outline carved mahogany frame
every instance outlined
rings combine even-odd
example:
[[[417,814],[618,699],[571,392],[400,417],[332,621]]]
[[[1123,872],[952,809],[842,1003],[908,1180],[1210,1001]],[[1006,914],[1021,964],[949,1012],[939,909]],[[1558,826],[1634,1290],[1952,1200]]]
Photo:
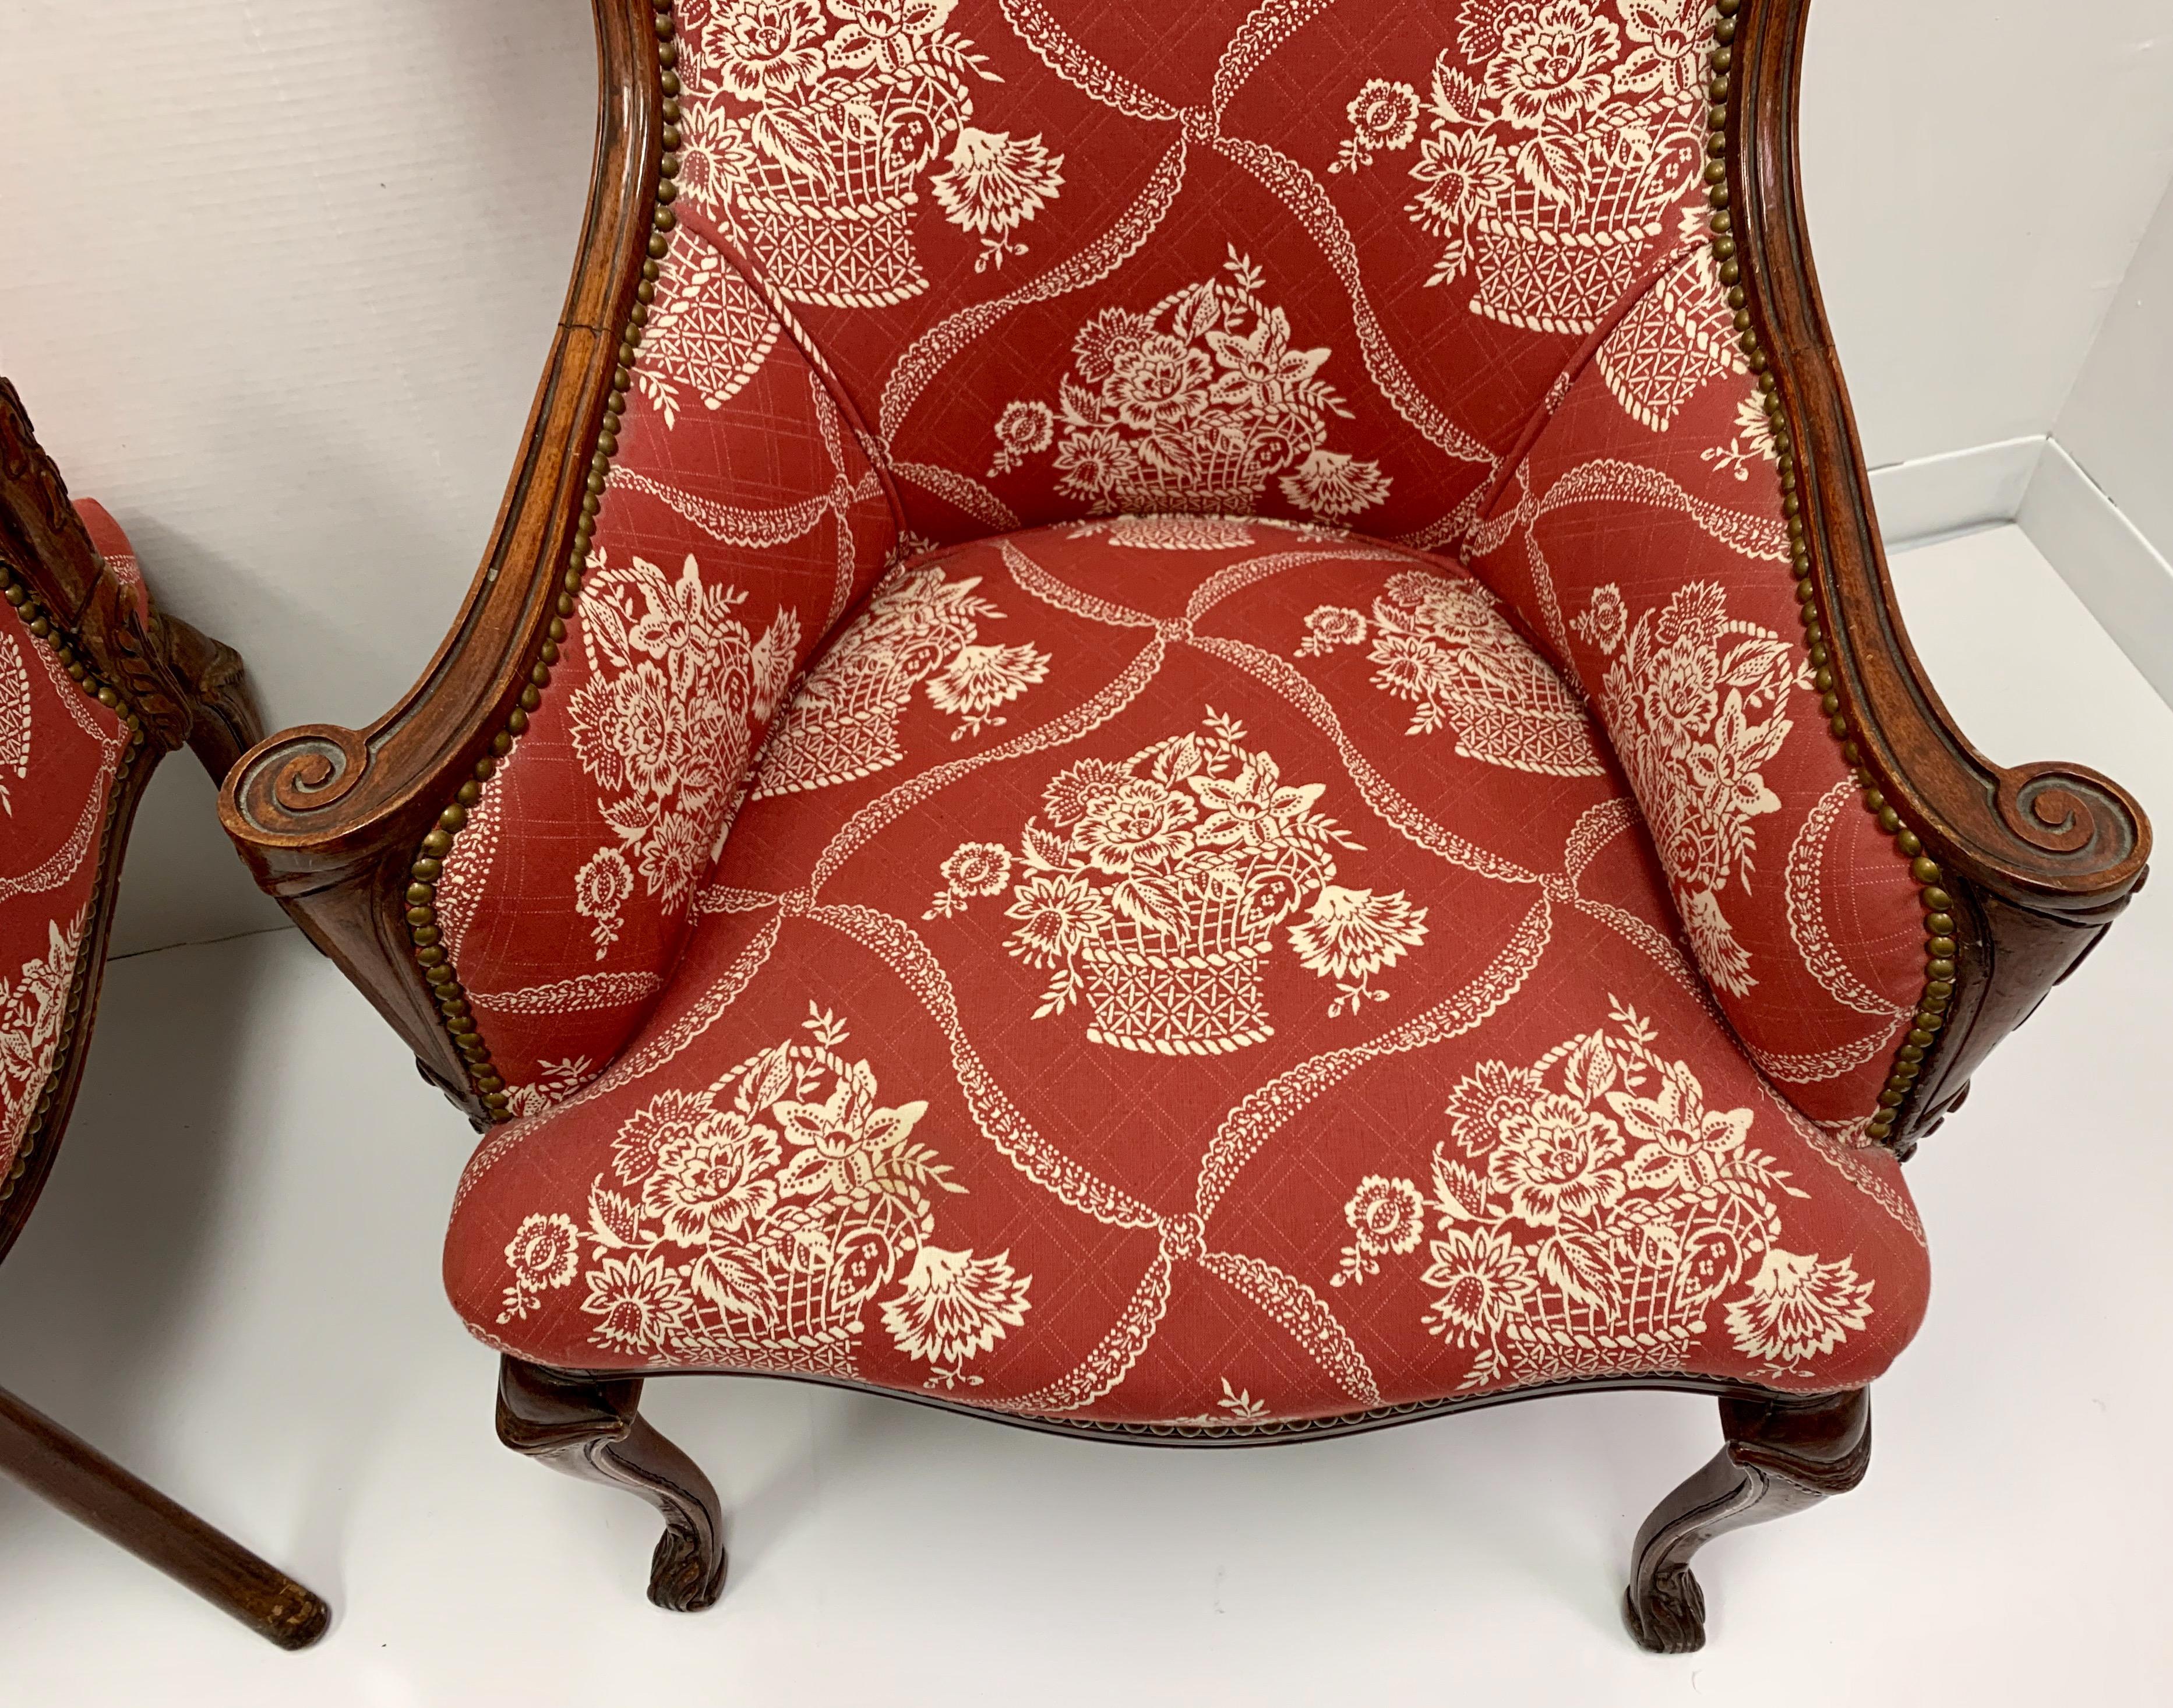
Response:
[[[130,728],[130,742],[113,784],[94,855],[98,868],[55,1060],[29,1128],[0,1188],[0,1258],[12,1247],[47,1177],[78,1087],[103,971],[122,854],[137,805],[159,761],[186,742],[217,779],[262,730],[236,654],[155,608],[146,617],[105,568],[70,501],[60,475],[37,443],[16,388],[0,378],[0,585],[35,635],[46,639],[85,692],[119,713]]]
[[[1801,524],[1816,590],[1806,615],[1822,617],[1849,757],[1868,793],[1898,819],[1904,853],[1913,834],[1928,908],[1953,917],[1951,971],[1934,966],[1928,989],[1949,985],[1920,1075],[1910,1075],[1890,1134],[1904,1155],[1963,1099],[1973,1069],[2087,955],[2143,880],[2152,838],[2136,800],[2113,781],[2082,765],[2046,761],[2003,768],[1976,751],[1956,725],[1911,645],[1885,557],[1857,430],[1813,265],[1799,178],[1797,103],[1809,0],[1722,0],[1734,40],[1717,58],[1714,101],[1727,109],[1725,187],[1749,319],[1777,385],[1783,439],[1798,448],[1789,507]]]
[[[11,1249],[48,1178],[82,1079],[102,977],[121,859],[137,803],[159,760],[186,742],[218,779],[262,731],[237,655],[177,619],[137,604],[106,568],[71,503],[61,476],[37,443],[14,386],[0,379],[0,590],[85,693],[121,715],[129,734],[94,851],[97,873],[53,1059],[19,1149],[0,1183],[0,1259]],[[283,1649],[307,1647],[328,1629],[331,1611],[321,1598],[8,1392],[0,1388],[0,1468],[75,1518],[145,1560]]]
[[[255,747],[228,778],[219,803],[222,822],[254,874],[317,946],[342,967],[415,1051],[419,1068],[479,1123],[493,1118],[446,1028],[411,939],[407,894],[419,846],[515,721],[522,722],[553,621],[580,561],[571,547],[585,499],[592,515],[591,464],[651,238],[663,127],[657,46],[647,0],[595,0],[601,80],[597,143],[589,203],[569,295],[493,533],[458,617],[420,679],[388,713],[359,732],[323,724],[290,728]]]
[[[2150,831],[2134,800],[2111,780],[2076,764],[1994,765],[1956,729],[1909,643],[1881,547],[1859,444],[1816,282],[1802,205],[1796,143],[1798,88],[1809,0],[1718,0],[1708,170],[1716,254],[1745,353],[1772,416],[1807,640],[1827,716],[1872,812],[1912,870],[1927,910],[1925,992],[1868,1129],[1904,1155],[1961,1100],[1971,1070],[2089,950],[2143,880]],[[678,90],[672,0],[595,0],[602,93],[590,204],[566,309],[493,537],[458,619],[420,681],[388,714],[360,732],[319,724],[288,730],[253,749],[227,778],[221,819],[262,884],[371,999],[415,1050],[419,1066],[479,1125],[504,1118],[506,1100],[436,940],[433,908],[439,858],[550,678],[612,449],[606,410],[623,393],[671,216],[669,171],[661,166]],[[1814,1398],[1661,1375],[1608,1384],[1719,1392],[1728,1447],[1657,1511],[1638,1547],[1631,1607],[1633,1630],[1647,1646],[1681,1650],[1701,1640],[1688,1554],[1707,1537],[1852,1485],[1869,1447],[1862,1393]],[[651,1593],[671,1607],[704,1606],[722,1582],[723,1552],[714,1490],[639,1417],[637,1378],[542,1369],[507,1358],[500,1377],[499,1431],[510,1447],[644,1495],[666,1515]],[[1350,1431],[1549,1389],[1356,1415],[1244,1440]],[[1127,1435],[1060,1420],[1009,1420],[1074,1434]]]

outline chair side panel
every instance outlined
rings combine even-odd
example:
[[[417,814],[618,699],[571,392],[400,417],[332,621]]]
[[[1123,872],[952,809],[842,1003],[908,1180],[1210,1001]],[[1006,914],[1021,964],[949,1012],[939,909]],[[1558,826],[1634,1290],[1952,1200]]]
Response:
[[[1539,617],[1542,634],[1596,707],[1648,822],[1688,942],[1729,1018],[1763,1070],[1809,1115],[1859,1127],[1868,1119],[1924,987],[1924,915],[1909,862],[1879,825],[1829,722],[1825,653],[1809,645],[1798,606],[1770,420],[1728,331],[1728,312],[1707,246],[1692,245],[1665,271],[1562,389],[1559,403],[1473,536],[1471,568],[1497,592]]]
[[[67,1043],[79,961],[97,926],[94,916],[110,837],[113,805],[132,757],[129,730],[121,715],[73,682],[48,637],[34,633],[13,602],[16,582],[0,612],[0,1180],[17,1169],[26,1135],[48,1110],[40,1101]]]
[[[887,498],[829,392],[775,317],[712,245],[682,227],[664,261],[658,310],[635,366],[623,420],[606,422],[607,446],[615,450],[585,574],[545,692],[453,842],[437,893],[437,928],[515,1113],[531,1112],[601,1070],[646,1012],[678,956],[694,892],[731,825],[755,751],[792,682],[822,638],[875,581],[897,543]]]

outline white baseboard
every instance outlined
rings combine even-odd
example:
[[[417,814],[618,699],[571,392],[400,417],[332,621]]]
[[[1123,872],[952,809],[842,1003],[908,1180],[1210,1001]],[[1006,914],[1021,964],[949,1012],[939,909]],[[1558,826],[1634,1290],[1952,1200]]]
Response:
[[[1890,551],[1923,545],[2013,520],[2019,513],[2048,439],[2043,435],[2034,435],[1874,468],[1869,479],[1882,536]]]
[[[2173,567],[2056,440],[2049,440],[2015,517],[2024,531],[2162,698],[2173,704]]]

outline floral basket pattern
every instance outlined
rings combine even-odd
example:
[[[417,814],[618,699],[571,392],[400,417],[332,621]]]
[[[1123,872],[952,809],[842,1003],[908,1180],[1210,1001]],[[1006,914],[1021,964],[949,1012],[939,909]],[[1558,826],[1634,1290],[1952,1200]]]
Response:
[[[1922,1233],[1893,1163],[1847,1116],[1815,1126],[1745,1056],[1679,940],[1674,902],[1622,773],[1611,765],[1544,772],[1452,757],[1453,697],[1438,730],[1404,733],[1418,703],[1369,682],[1376,606],[1427,640],[1547,668],[1512,628],[1492,633],[1456,565],[1374,540],[1216,522],[1128,543],[1107,525],[1027,531],[899,572],[884,591],[926,603],[943,657],[999,626],[934,622],[989,593],[1058,660],[997,741],[954,741],[940,716],[902,718],[897,760],[872,774],[749,799],[698,899],[671,989],[618,1055],[486,1141],[467,1173],[448,1248],[448,1281],[466,1318],[493,1345],[560,1368],[792,1370],[920,1392],[930,1383],[1009,1414],[1222,1430],[1583,1375],[1681,1371],[1812,1391],[1874,1375],[1913,1328],[1922,1302]],[[1367,643],[1293,648],[1323,607],[1363,620]],[[779,714],[759,773],[823,706],[805,692]],[[1653,611],[1632,651],[1646,657],[1690,619]],[[1715,682],[1747,638],[1722,612]]]
[[[682,902],[720,845],[745,786],[753,727],[768,720],[786,687],[799,638],[798,619],[790,609],[780,611],[758,639],[735,616],[744,595],[705,584],[691,554],[677,579],[641,558],[614,568],[601,547],[591,554],[583,597],[581,636],[589,676],[569,702],[573,751],[601,794],[598,808],[617,841],[598,850],[574,877],[575,911],[590,922],[599,961],[618,935],[620,909],[639,881],[647,893],[672,905]]]
[[[30,1162],[21,1149],[48,1093],[70,1014],[70,994],[84,995],[76,983],[98,893],[113,796],[129,747],[129,731],[120,714],[84,691],[54,649],[62,638],[43,618],[34,628],[13,604],[0,606],[0,1177],[19,1175]],[[85,499],[77,509],[124,598],[144,611],[142,581],[126,536],[100,505]],[[19,585],[10,596],[19,601],[26,590]]]
[[[1592,741],[1585,709],[1563,682],[1514,632],[1484,587],[1416,570],[1394,574],[1368,616],[1348,606],[1318,606],[1307,619],[1308,635],[1297,649],[1297,657],[1325,655],[1338,646],[1370,644],[1368,660],[1380,667],[1372,680],[1384,692],[1416,703],[1408,733],[1417,736],[1450,728],[1459,755],[1515,769],[1564,776],[1601,775],[1605,768]]]
[[[645,357],[632,374],[639,393],[654,407],[667,428],[676,428],[686,386],[713,412],[739,393],[763,365],[781,330],[769,309],[708,240],[683,224],[676,229],[661,267],[645,339]]]
[[[1038,1416],[1223,1429],[1442,1398],[1493,1348],[1498,1371],[1462,1391],[1633,1365],[1818,1393],[1877,1376],[1922,1316],[1923,1236],[1891,1157],[1863,1136],[1924,985],[1924,913],[1909,866],[1858,799],[1841,745],[1795,697],[1806,669],[1771,431],[1736,357],[1702,186],[1704,0],[1461,0],[1399,19],[1373,3],[1175,8],[1145,33],[1077,0],[677,0],[681,120],[674,213],[596,529],[609,569],[652,563],[675,599],[691,553],[745,635],[749,786],[701,800],[703,866],[670,913],[633,893],[605,963],[564,895],[600,848],[595,906],[631,887],[679,795],[591,777],[566,730],[585,656],[571,638],[529,730],[485,787],[447,862],[446,945],[515,1113],[472,1165],[448,1242],[447,1280],[466,1320],[502,1350],[569,1369],[815,1366],[914,1391],[947,1370],[976,1405]],[[868,1068],[946,1172],[867,1198],[818,1243],[774,1247],[759,1298],[692,1265],[798,1220],[790,1104],[828,1104],[841,1080],[822,1053]],[[744,1171],[779,1198],[701,1234],[638,1148],[623,1173],[617,1145],[670,1093],[746,1123]],[[1483,1156],[1442,1114],[1465,1080],[1534,1074],[1542,1083]],[[1672,1185],[1646,1148],[1679,1069],[1715,1140]],[[607,677],[671,668],[631,642],[651,595],[601,579],[629,644],[596,653]],[[1551,1049],[1609,1010],[1610,1086]],[[1498,1258],[1514,1308],[1494,1323],[1452,1266]],[[1593,1203],[1537,1192],[1588,1136]],[[758,696],[754,649],[787,609],[798,644]],[[807,1005],[851,1016],[860,1048],[794,1032]],[[805,1091],[746,1079],[789,1036]],[[508,1266],[553,1277],[577,1267],[512,1312]],[[601,1243],[581,1206],[592,1181],[619,1202]],[[902,1167],[876,1134],[847,1150],[887,1181]],[[1335,1280],[1363,1223],[1373,1279]],[[1466,1210],[1442,1227],[1434,1147]],[[1622,1216],[1605,1287],[1587,1259]]]
[[[509,1278],[498,1323],[513,1323],[538,1308],[545,1294],[580,1280],[594,1345],[672,1365],[711,1363],[850,1377],[871,1309],[900,1352],[930,1366],[927,1386],[979,1385],[963,1366],[1024,1322],[1032,1278],[1015,1275],[1006,1252],[986,1258],[935,1245],[940,1195],[964,1192],[931,1148],[914,1138],[925,1102],[882,1107],[871,1064],[840,1054],[849,1029],[827,1010],[802,1022],[810,1039],[780,1043],[744,1061],[703,1092],[665,1091],[623,1123],[613,1146],[612,1173],[591,1183],[585,1227],[563,1211],[529,1215],[504,1250]]]
[[[1429,283],[1445,284],[1475,273],[1471,311],[1536,331],[1587,334],[1631,284],[1703,159],[1702,59],[1711,37],[1712,0],[1620,0],[1619,19],[1597,0],[1465,0],[1458,14],[1457,47],[1437,57],[1424,108],[1428,130],[1408,171],[1418,187],[1407,217],[1444,245]],[[1421,97],[1411,84],[1374,78],[1348,104],[1351,130],[1329,170],[1356,171],[1410,145],[1417,135]]]
[[[1755,850],[1755,818],[1778,811],[1782,803],[1762,776],[1793,726],[1785,708],[1790,689],[1811,687],[1809,665],[1771,629],[1727,617],[1725,590],[1716,584],[1696,582],[1676,589],[1662,611],[1644,612],[1631,625],[1620,591],[1610,583],[1596,590],[1575,627],[1610,660],[1601,692],[1601,706],[1617,756],[1638,793],[1699,965],[1718,989],[1740,995],[1757,983],[1750,961],[1722,908],[1721,896],[1732,885],[1750,888]]]
[[[1362,1285],[1385,1258],[1415,1253],[1431,1208],[1439,1237],[1427,1241],[1428,1330],[1475,1354],[1462,1387],[1676,1368],[1715,1317],[1768,1379],[1797,1373],[1867,1324],[1874,1289],[1845,1258],[1831,1261],[1782,1249],[1779,1199],[1807,1197],[1770,1155],[1748,1143],[1755,1111],[1711,1109],[1691,1064],[1659,1054],[1653,1026],[1633,1009],[1616,1004],[1608,1028],[1565,1041],[1526,1068],[1487,1060],[1458,1084],[1448,1107],[1450,1136],[1434,1147],[1430,1195],[1408,1178],[1367,1176],[1344,1210],[1353,1238],[1330,1285]]]
[[[79,911],[70,922],[48,921],[45,951],[24,963],[14,980],[0,976],[0,1161],[13,1157],[36,1109],[36,1101],[50,1075],[67,1011],[67,997],[80,950],[87,913]]]
[[[929,288],[911,230],[923,177],[948,144],[948,159],[930,186],[946,219],[982,239],[977,268],[999,267],[1027,247],[1011,235],[1059,192],[1063,160],[1041,140],[974,128],[973,85],[1000,80],[971,40],[945,27],[957,0],[713,0],[685,8],[682,65],[688,97],[682,182],[691,197],[739,233],[763,259],[768,283],[789,301],[876,308],[914,297]]]
[[[931,705],[958,719],[951,733],[954,741],[1008,722],[999,709],[1045,678],[1050,660],[1031,644],[981,644],[979,623],[1003,618],[1001,609],[976,592],[980,577],[947,580],[940,565],[903,570],[877,594],[805,676],[792,700],[791,714],[765,751],[754,785],[755,798],[821,789],[886,769],[901,758],[900,723],[917,687],[924,688]]]
[[[1232,246],[1223,267],[1228,280],[1210,279],[1173,294],[1143,313],[1108,307],[1082,325],[1073,341],[1074,369],[1061,380],[1056,407],[1036,401],[1012,401],[998,418],[992,478],[1054,445],[1058,490],[1097,515],[1124,512],[1198,512],[1244,515],[1258,510],[1272,477],[1288,502],[1320,520],[1339,520],[1380,503],[1390,484],[1376,463],[1326,449],[1329,417],[1349,417],[1343,397],[1319,376],[1331,350],[1296,348],[1286,311],[1264,300],[1264,279],[1257,267]]]
[[[1663,434],[1673,425],[1687,399],[1716,376],[1747,374],[1710,245],[1698,240],[1696,216],[1683,216],[1685,255],[1626,312],[1595,353],[1595,364],[1614,396],[1631,418]],[[1763,411],[1753,407],[1761,428],[1768,425]]]
[[[1048,822],[1035,817],[1020,835],[1018,881],[1006,914],[1019,922],[1006,942],[1012,956],[1054,973],[1035,1017],[1059,1015],[1083,998],[1094,1017],[1086,1034],[1093,1043],[1163,1054],[1221,1054],[1273,1036],[1260,987],[1262,959],[1271,951],[1275,928],[1305,910],[1287,935],[1309,971],[1340,980],[1333,1013],[1388,997],[1369,980],[1425,938],[1425,913],[1399,892],[1384,895],[1335,886],[1336,853],[1362,849],[1329,817],[1313,811],[1325,784],[1286,785],[1272,754],[1246,748],[1243,725],[1209,709],[1201,730],[1159,741],[1120,764],[1087,759],[1056,775],[1043,792]],[[967,843],[944,862],[945,885],[924,917],[947,917],[978,896],[1000,893],[1011,876],[1011,852],[1000,843]]]

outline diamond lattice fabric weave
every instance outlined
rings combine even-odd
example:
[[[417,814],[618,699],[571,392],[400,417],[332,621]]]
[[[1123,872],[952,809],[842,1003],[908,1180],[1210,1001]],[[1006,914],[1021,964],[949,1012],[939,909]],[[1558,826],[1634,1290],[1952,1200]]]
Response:
[[[890,506],[826,391],[744,280],[682,233],[664,269],[668,282],[683,267],[699,279],[700,302],[659,312],[639,371],[580,596],[552,685],[449,854],[438,892],[438,923],[476,1017],[520,1107],[537,1107],[589,1079],[611,1059],[661,990],[688,928],[691,896],[732,822],[751,759],[789,685],[825,634],[871,586],[895,544]]]
[[[1747,1060],[1678,940],[1667,880],[1599,727],[1490,591],[1447,559],[1311,526],[1167,517],[1056,527],[957,547],[909,563],[821,653],[771,735],[672,978],[624,1053],[585,1089],[487,1140],[465,1177],[445,1253],[449,1291],[475,1333],[527,1360],[572,1369],[747,1368],[841,1377],[1031,1414],[1159,1422],[1315,1416],[1578,1375],[1679,1370],[1815,1390],[1869,1381],[1914,1332],[1926,1296],[1922,1233],[1890,1156],[1805,1120]]]
[[[1921,917],[1907,865],[1850,803],[1853,779],[1805,684],[1771,450],[1707,245],[1703,70],[1716,16],[1706,0],[1474,0],[1426,9],[1386,0],[1216,0],[1163,8],[1053,0],[937,0],[884,8],[834,0],[682,0],[673,230],[635,367],[588,577],[552,687],[448,859],[439,903],[445,943],[516,1113],[540,1110],[601,1073],[667,994],[696,892],[785,684],[847,623],[912,625],[919,642],[897,669],[849,678],[835,662],[809,687],[854,716],[796,729],[768,786],[899,762],[887,729],[907,702],[953,716],[962,756],[1040,700],[1037,643],[1008,638],[1016,599],[954,584],[866,606],[875,578],[901,555],[1048,524],[1150,512],[1273,515],[1459,555],[1572,684],[1535,707],[1513,682],[1484,716],[1423,662],[1429,618],[1361,599],[1318,641],[1406,684],[1405,716],[1477,750],[1582,742],[1578,695],[1588,697],[1660,849],[1676,923],[1765,1073],[1820,1121],[1867,1119],[1922,982]],[[1119,603],[1148,600],[1169,559],[1135,558],[1144,585],[1104,588]]]

